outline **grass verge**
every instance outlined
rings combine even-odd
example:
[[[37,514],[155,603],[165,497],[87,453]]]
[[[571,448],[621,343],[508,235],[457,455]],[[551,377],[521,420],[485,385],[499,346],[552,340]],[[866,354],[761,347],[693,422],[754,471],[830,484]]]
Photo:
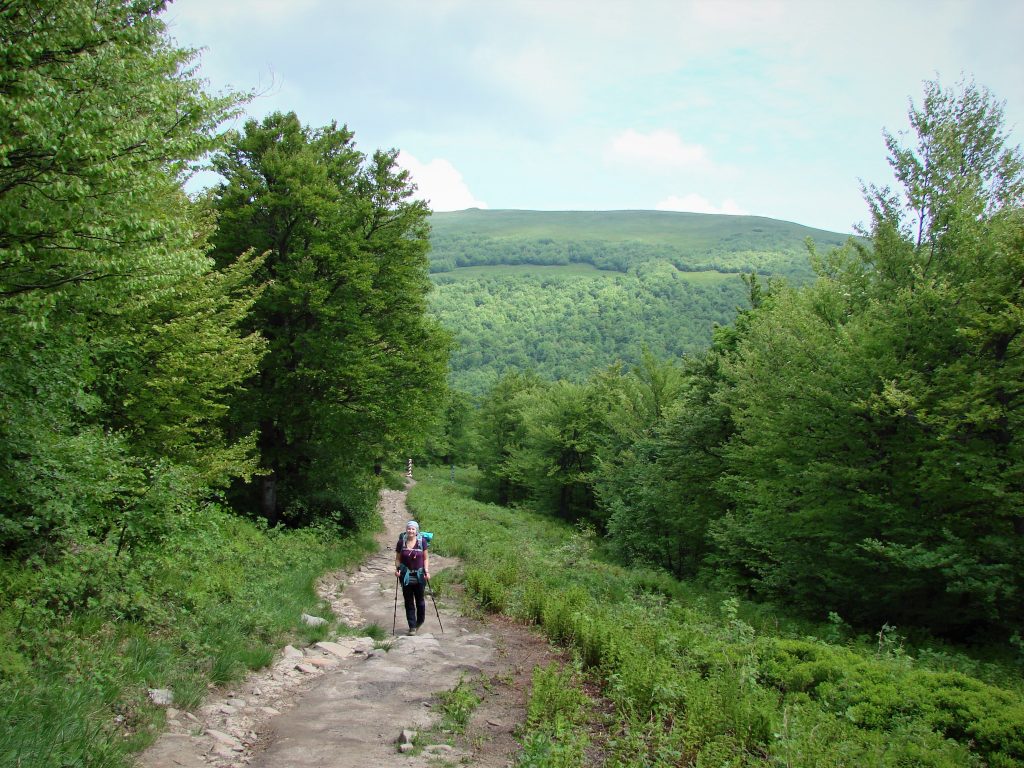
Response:
[[[655,768],[673,766],[905,766],[1010,768],[1024,766],[1024,702],[1017,673],[1006,686],[994,685],[961,672],[937,670],[894,645],[839,644],[754,626],[744,619],[744,606],[734,597],[711,602],[707,594],[654,570],[620,568],[595,557],[592,537],[550,519],[475,501],[464,473],[451,483],[444,472],[423,472],[407,500],[420,521],[434,531],[436,551],[463,559],[466,589],[487,609],[539,624],[551,640],[572,649],[581,668],[596,675],[615,711],[603,749],[606,766]],[[583,760],[584,745],[568,743],[563,735],[547,733],[535,738],[566,753],[558,760]]]
[[[116,547],[102,542],[70,542],[59,559],[24,561],[0,560],[0,752],[0,765],[39,768],[55,766],[119,767],[132,765],[132,754],[150,743],[163,726],[164,711],[148,702],[148,688],[169,688],[173,693],[175,707],[189,709],[200,705],[210,685],[224,684],[271,663],[276,649],[287,642],[309,643],[325,632],[300,623],[301,613],[329,616],[329,608],[315,595],[314,582],[325,571],[358,563],[374,546],[370,533],[344,540],[325,531],[268,530],[213,506],[187,520],[158,547],[116,553]]]

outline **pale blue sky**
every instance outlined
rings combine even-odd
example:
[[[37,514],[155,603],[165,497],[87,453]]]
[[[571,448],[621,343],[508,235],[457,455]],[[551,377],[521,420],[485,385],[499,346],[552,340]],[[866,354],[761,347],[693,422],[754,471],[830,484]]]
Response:
[[[866,218],[859,182],[891,183],[881,129],[904,130],[908,99],[919,99],[923,81],[937,77],[952,86],[964,73],[1005,101],[1014,143],[1024,142],[1024,0],[859,0],[850,2],[775,0],[500,0],[176,0],[164,15],[172,35],[182,46],[205,47],[200,72],[214,91],[230,87],[262,92],[246,109],[250,116],[292,110],[311,127],[335,120],[351,128],[362,151],[395,147],[435,210],[481,207],[555,210],[664,209],[761,215],[845,232]]]

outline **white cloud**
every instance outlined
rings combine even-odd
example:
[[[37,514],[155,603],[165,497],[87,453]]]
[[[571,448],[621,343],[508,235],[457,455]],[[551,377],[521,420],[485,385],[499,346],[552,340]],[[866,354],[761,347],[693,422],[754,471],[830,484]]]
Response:
[[[676,133],[666,130],[657,130],[645,134],[629,129],[614,138],[608,148],[612,158],[646,167],[664,171],[695,170],[709,170],[713,165],[707,149],[701,145],[685,143]]]
[[[703,197],[695,193],[690,193],[681,197],[677,196],[670,196],[656,204],[655,210],[717,214],[740,215],[748,215],[747,211],[743,209],[732,199],[725,199],[720,206],[716,206]]]
[[[433,211],[451,211],[469,208],[488,208],[486,203],[476,199],[470,191],[460,172],[447,159],[439,158],[424,163],[404,150],[398,154],[397,162],[400,167],[410,172],[413,181],[418,188],[415,198],[428,201]]]

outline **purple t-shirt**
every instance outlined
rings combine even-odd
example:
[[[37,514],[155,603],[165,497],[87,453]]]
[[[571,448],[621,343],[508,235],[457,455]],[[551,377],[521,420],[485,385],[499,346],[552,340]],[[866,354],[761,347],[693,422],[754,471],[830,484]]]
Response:
[[[403,534],[396,545],[396,552],[400,553],[401,563],[410,570],[415,572],[424,566],[425,552],[427,548],[427,543],[423,540],[421,536],[417,536],[412,549],[407,548],[406,536]]]

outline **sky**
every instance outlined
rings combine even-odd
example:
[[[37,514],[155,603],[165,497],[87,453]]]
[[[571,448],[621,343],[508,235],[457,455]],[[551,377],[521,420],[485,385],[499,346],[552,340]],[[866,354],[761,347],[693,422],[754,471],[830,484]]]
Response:
[[[202,48],[199,73],[213,93],[229,89],[255,92],[244,113],[257,120],[274,111],[294,111],[305,125],[347,124],[362,152],[394,148],[418,187],[417,195],[438,211],[468,209],[599,210],[652,209],[765,216],[844,233],[867,220],[862,184],[893,184],[882,131],[906,131],[908,105],[921,99],[924,81],[937,79],[951,88],[964,78],[989,89],[1002,102],[1013,145],[1024,142],[1024,0],[453,0],[175,0],[163,15],[172,38],[183,47]]]

